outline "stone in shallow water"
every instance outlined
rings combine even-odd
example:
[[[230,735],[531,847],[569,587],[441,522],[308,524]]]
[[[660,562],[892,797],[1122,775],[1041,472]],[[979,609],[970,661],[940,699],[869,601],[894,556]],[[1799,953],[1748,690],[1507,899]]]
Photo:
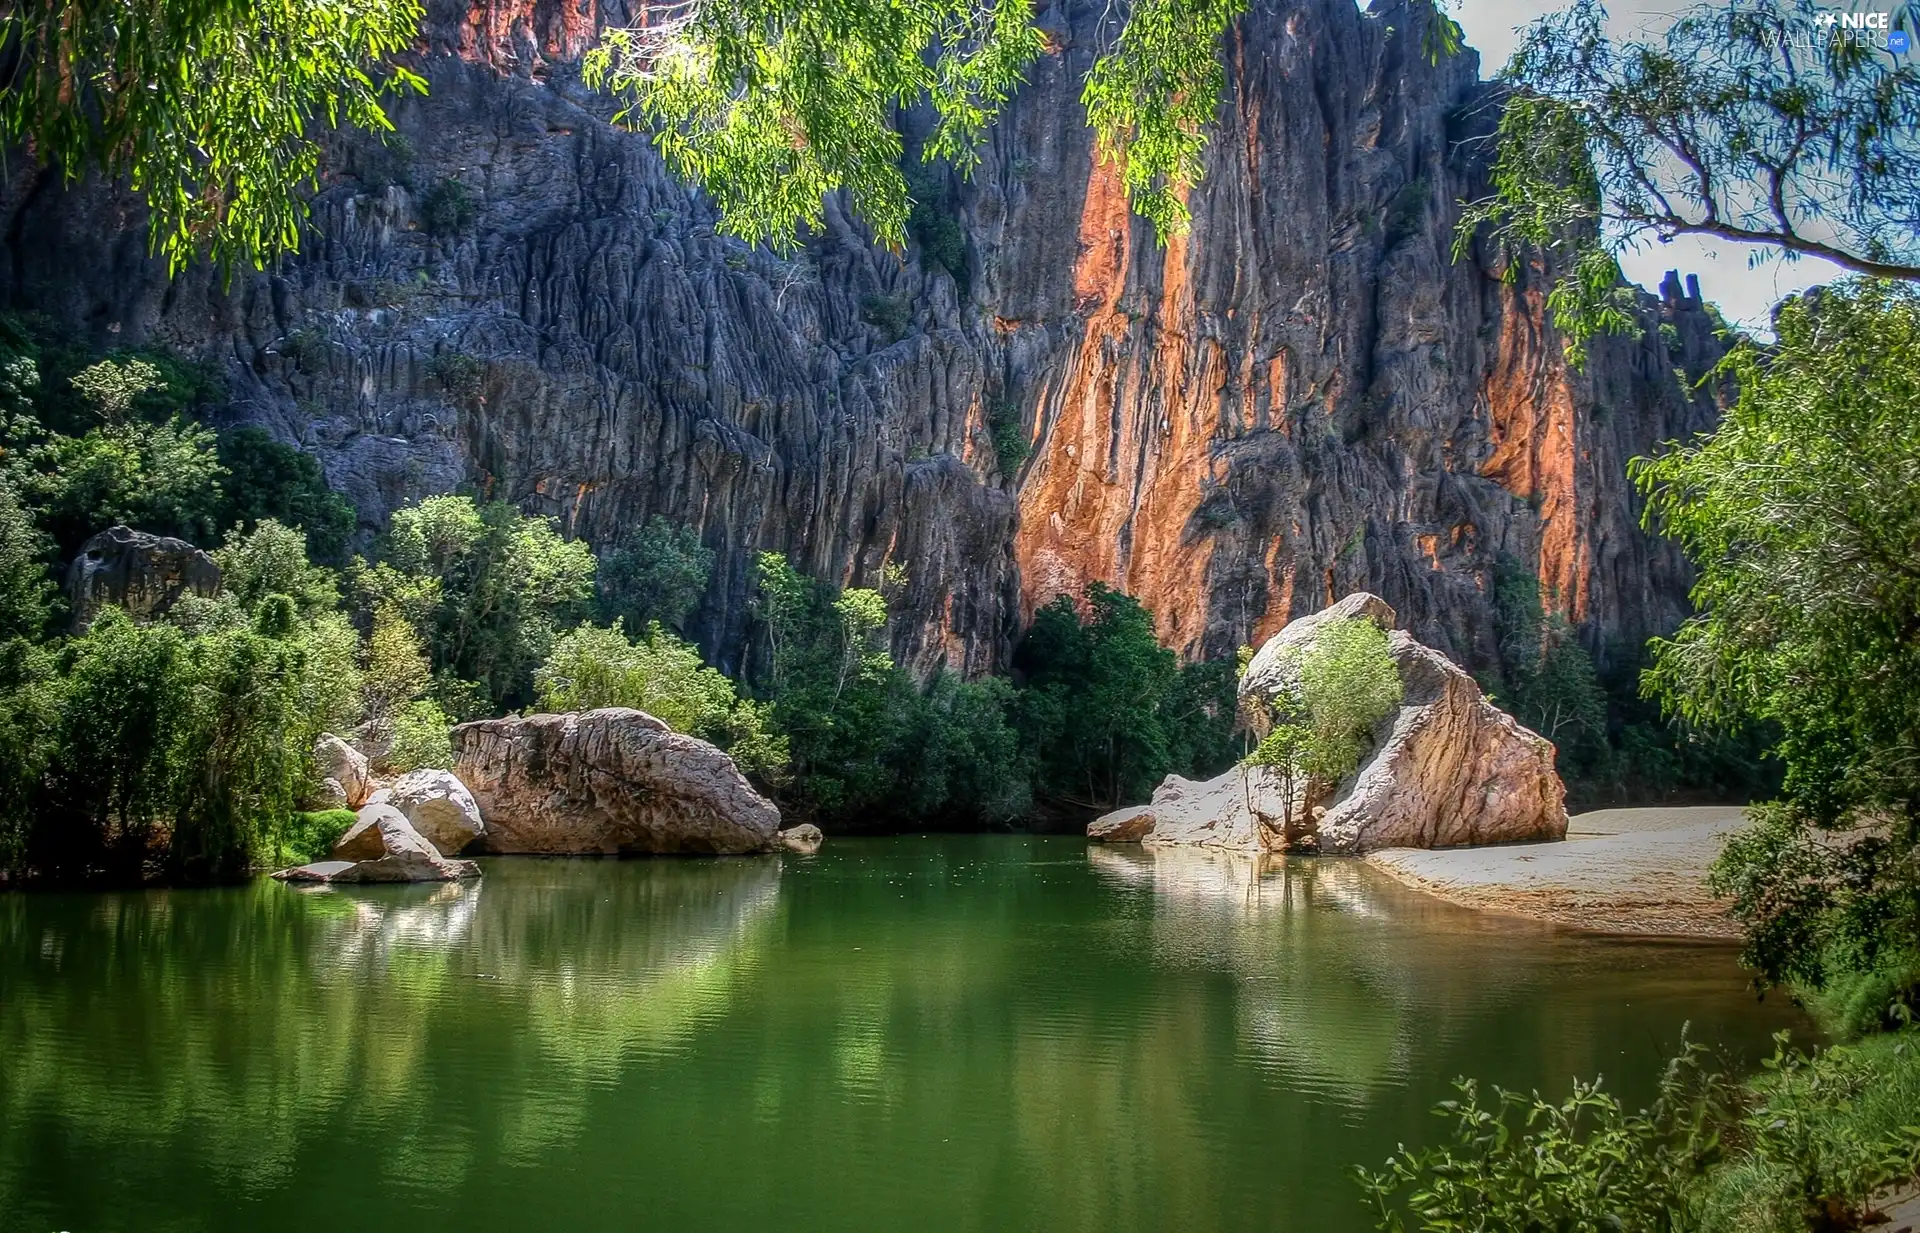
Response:
[[[1564,838],[1567,824],[1563,786],[1555,771],[1553,745],[1489,702],[1475,680],[1446,657],[1397,628],[1394,610],[1375,595],[1355,593],[1322,611],[1291,623],[1260,648],[1242,679],[1240,695],[1267,699],[1291,683],[1297,670],[1292,650],[1306,648],[1329,621],[1368,618],[1388,631],[1388,646],[1404,687],[1403,705],[1374,731],[1374,749],[1318,813],[1317,840],[1322,852],[1355,853],[1390,847],[1430,848]],[[1089,824],[1088,837],[1109,842],[1142,842],[1151,846],[1184,844],[1252,851],[1281,847],[1284,810],[1276,776],[1262,767],[1244,773],[1237,767],[1210,781],[1198,782],[1169,775],[1148,804],[1110,813]]]
[[[800,854],[812,854],[818,851],[824,841],[824,835],[818,827],[809,823],[778,831],[776,838],[781,847]]]
[[[479,870],[472,862],[447,859],[420,835],[397,809],[386,805],[367,805],[360,810],[358,821],[335,846],[333,859],[275,873],[284,880],[346,883],[444,881],[478,876]]]
[[[735,854],[773,850],[780,819],[778,807],[755,791],[727,755],[709,743],[676,732],[650,714],[627,708],[604,708],[586,712],[513,717],[462,724],[452,732],[458,777],[472,793],[486,819],[482,850],[493,853],[586,854]]]

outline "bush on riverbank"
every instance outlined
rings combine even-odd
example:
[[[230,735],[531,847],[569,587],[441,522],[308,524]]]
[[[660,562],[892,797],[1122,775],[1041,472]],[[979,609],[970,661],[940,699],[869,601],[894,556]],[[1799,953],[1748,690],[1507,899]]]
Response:
[[[1460,1098],[1435,1110],[1454,1124],[1450,1144],[1421,1151],[1400,1150],[1380,1171],[1355,1170],[1382,1233],[1455,1233],[1465,1229],[1609,1231],[1613,1233],[1803,1233],[1861,1228],[1875,1191],[1914,1180],[1920,1161],[1920,1033],[1911,1031],[1806,1054],[1788,1048],[1784,1035],[1759,1076],[1741,1085],[1704,1068],[1699,1045],[1671,1062],[1650,1108],[1630,1113],[1598,1081],[1576,1083],[1572,1095],[1558,1103],[1496,1089],[1489,1102],[1470,1079],[1459,1081]]]

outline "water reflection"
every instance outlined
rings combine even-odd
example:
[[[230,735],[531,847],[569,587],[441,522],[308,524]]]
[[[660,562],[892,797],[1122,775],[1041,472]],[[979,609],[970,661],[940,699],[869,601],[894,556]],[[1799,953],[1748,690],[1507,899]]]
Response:
[[[1779,1017],[1753,1016],[1726,951],[1607,945],[1459,910],[1402,889],[1359,864],[1094,848],[1062,840],[974,837],[836,843],[817,858],[634,862],[490,860],[479,883],[300,891],[271,882],[233,890],[90,896],[0,896],[0,1228],[385,1229],[866,1228],[1334,1231],[1366,1227],[1340,1167],[1428,1134],[1426,1109],[1460,1070],[1527,1087],[1598,1069],[1649,1070],[1684,1018],[1703,1020],[1701,1034],[1762,1044]]]

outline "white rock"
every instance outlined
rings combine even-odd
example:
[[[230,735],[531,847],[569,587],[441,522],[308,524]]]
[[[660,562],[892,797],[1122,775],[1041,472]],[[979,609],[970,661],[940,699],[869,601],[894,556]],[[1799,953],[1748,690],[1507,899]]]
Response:
[[[346,808],[357,808],[364,804],[371,789],[367,759],[343,739],[330,733],[324,733],[316,740],[314,752],[315,765],[322,780],[334,780],[344,793]]]
[[[386,802],[403,813],[415,830],[444,855],[455,855],[485,835],[485,825],[476,799],[455,775],[445,770],[417,770],[403,775],[384,790]]]

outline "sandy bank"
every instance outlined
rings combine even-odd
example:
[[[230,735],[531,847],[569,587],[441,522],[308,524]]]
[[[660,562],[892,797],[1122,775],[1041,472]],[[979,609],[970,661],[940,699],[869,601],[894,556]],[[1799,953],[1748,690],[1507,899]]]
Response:
[[[1744,823],[1740,807],[1711,806],[1600,810],[1573,817],[1565,842],[1432,850],[1387,848],[1365,858],[1404,883],[1463,906],[1510,913],[1598,932],[1684,937],[1733,938],[1739,930],[1706,888],[1706,875],[1725,835]]]

